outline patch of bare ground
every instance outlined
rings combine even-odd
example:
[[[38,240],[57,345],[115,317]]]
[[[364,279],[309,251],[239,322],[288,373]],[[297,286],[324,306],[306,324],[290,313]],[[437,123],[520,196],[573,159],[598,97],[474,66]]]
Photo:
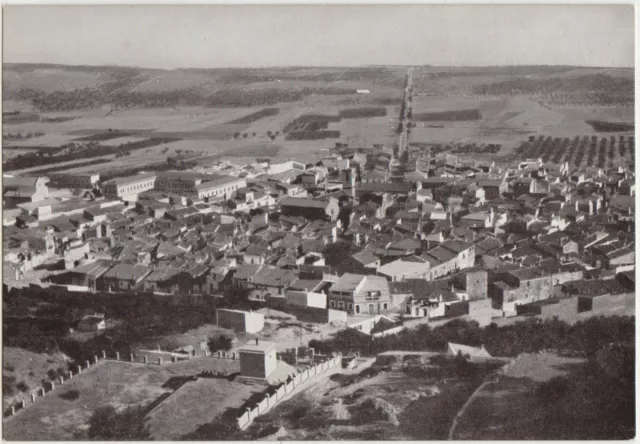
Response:
[[[266,415],[257,419],[253,425],[242,434],[242,439],[258,439],[267,436],[271,439],[277,439],[386,440],[445,439],[453,418],[472,392],[477,388],[487,375],[495,371],[497,364],[462,364],[442,355],[430,356],[426,354],[401,353],[400,357],[388,354],[379,356],[372,367],[356,372],[341,372],[301,393],[290,400],[279,405]]]

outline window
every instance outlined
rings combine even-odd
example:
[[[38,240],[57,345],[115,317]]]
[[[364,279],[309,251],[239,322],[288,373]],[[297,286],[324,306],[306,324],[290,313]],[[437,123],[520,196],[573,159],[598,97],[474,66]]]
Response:
[[[355,306],[355,313],[358,313],[356,314],[360,313],[360,307],[357,303]]]
[[[338,303],[338,307],[340,308],[344,308],[345,304],[343,301],[339,301]]]
[[[387,303],[383,303],[383,310],[387,310]]]
[[[353,309],[353,304],[349,303],[348,305],[348,309],[351,310]]]
[[[376,300],[380,298],[380,291],[369,291],[371,292],[367,292],[365,297],[367,301],[368,300]]]
[[[334,301],[330,301],[330,307],[335,307],[335,302]]]

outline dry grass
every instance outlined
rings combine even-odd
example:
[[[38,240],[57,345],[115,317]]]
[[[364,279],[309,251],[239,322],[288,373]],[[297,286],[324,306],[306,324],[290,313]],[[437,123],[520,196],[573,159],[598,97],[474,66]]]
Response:
[[[195,381],[186,383],[153,411],[148,415],[148,423],[153,437],[160,440],[177,439],[182,436],[196,430],[199,426],[210,422],[230,408],[238,408],[255,392],[260,392],[259,388],[222,379],[214,379],[202,378]]]
[[[162,387],[170,378],[197,374],[204,370],[222,371],[228,373],[238,369],[238,361],[212,359],[197,359],[159,366],[110,361],[104,362],[69,381],[4,424],[4,438],[10,440],[73,440],[74,434],[86,427],[88,420],[96,408],[109,404],[119,408],[135,405],[146,405],[172,389]],[[64,400],[58,395],[70,390],[78,390],[80,396],[75,400]]]
[[[20,399],[27,399],[31,391],[42,385],[41,380],[48,379],[47,372],[50,369],[67,368],[67,359],[64,355],[60,354],[51,355],[34,353],[20,348],[12,347],[3,347],[3,376],[14,377],[16,383],[23,381],[29,386],[30,390],[24,393],[16,389],[16,394],[10,397],[5,393],[3,393],[3,407],[7,408],[11,403],[16,402]]]
[[[460,419],[454,438],[459,439],[514,439],[509,435],[503,435],[501,429],[507,427],[513,430],[513,425],[535,415],[540,406],[534,401],[534,397],[531,392],[541,383],[559,376],[565,376],[584,363],[584,359],[569,358],[561,357],[551,354],[525,354],[508,367],[505,373],[498,382],[487,386],[479,392]]]

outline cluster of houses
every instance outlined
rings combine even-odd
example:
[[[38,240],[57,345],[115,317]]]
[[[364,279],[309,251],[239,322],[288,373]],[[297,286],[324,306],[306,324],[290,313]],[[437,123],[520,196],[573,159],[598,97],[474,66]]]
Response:
[[[294,161],[275,164],[263,161],[241,166],[222,161],[190,171],[151,172],[103,181],[96,174],[58,174],[54,178],[23,176],[3,178],[4,274],[16,286],[36,269],[54,269],[46,281],[72,290],[102,292],[146,292],[169,300],[195,303],[243,290],[251,300],[321,322],[393,315],[431,319],[466,316],[486,326],[492,318],[518,315],[527,305],[578,295],[586,282],[609,293],[635,291],[629,272],[635,268],[635,185],[633,173],[625,168],[570,170],[567,165],[555,165],[533,160],[514,165],[485,164],[420,153],[401,165],[387,148],[377,146],[372,149],[338,148],[315,166]],[[75,192],[60,193],[64,187]]]

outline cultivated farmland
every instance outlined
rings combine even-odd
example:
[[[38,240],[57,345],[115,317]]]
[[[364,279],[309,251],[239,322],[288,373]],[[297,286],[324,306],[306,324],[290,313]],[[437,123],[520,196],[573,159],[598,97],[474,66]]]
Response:
[[[231,69],[162,71],[153,69],[5,64],[4,100],[8,110],[3,116],[3,134],[40,134],[36,137],[6,140],[13,150],[4,156],[5,169],[62,162],[55,150],[68,144],[96,142],[105,147],[130,151],[130,157],[93,166],[99,170],[155,164],[166,160],[173,147],[205,156],[218,155],[251,160],[251,154],[262,151],[267,158],[317,160],[338,141],[351,147],[394,146],[406,72],[405,67]],[[484,159],[535,157],[541,153],[551,159],[567,160],[573,165],[609,165],[632,160],[629,138],[633,136],[633,70],[561,67],[449,68],[415,67],[412,85],[410,144],[428,144],[464,157],[480,156]],[[182,141],[147,147],[138,155],[127,145],[145,141],[121,138],[178,139]],[[557,145],[572,150],[574,137],[599,137],[594,151],[589,138],[586,148],[579,143],[570,156],[561,153]],[[17,149],[25,147],[32,153],[21,161]],[[536,146],[528,138],[545,138]],[[356,94],[359,89],[369,90],[370,94]],[[543,142],[551,136],[553,143]]]

